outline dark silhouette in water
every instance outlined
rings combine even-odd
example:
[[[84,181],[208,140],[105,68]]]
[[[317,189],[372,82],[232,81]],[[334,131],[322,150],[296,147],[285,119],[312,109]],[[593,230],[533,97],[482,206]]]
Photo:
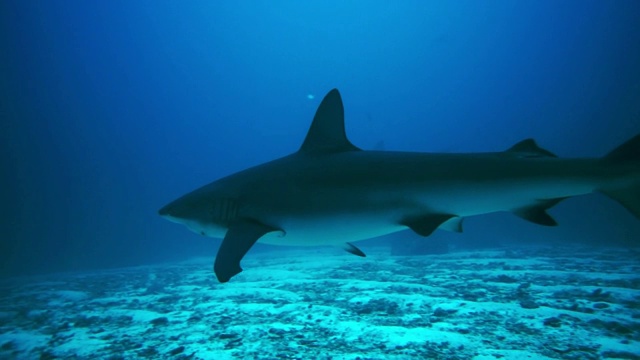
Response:
[[[445,154],[378,151],[362,151],[347,139],[344,126],[344,110],[339,92],[335,89],[328,93],[320,105],[300,150],[292,155],[230,175],[186,195],[162,208],[158,213],[172,221],[184,224],[201,235],[224,238],[215,261],[214,270],[219,281],[225,282],[241,271],[240,262],[246,253],[259,239],[267,244],[306,246],[335,244],[344,246],[347,251],[360,256],[365,254],[350,242],[409,229],[422,236],[429,236],[437,227],[461,233],[463,217],[500,211],[509,211],[525,220],[544,226],[558,225],[546,211],[568,197],[599,191],[618,201],[640,219],[640,135],[636,136],[601,159],[562,159],[540,147],[531,139],[524,140],[503,152],[491,153]]]

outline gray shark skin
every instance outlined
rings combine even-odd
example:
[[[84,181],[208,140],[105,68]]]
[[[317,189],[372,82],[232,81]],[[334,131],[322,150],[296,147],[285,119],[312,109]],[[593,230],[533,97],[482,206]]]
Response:
[[[556,221],[545,211],[565,198],[597,191],[606,194],[620,203],[640,220],[640,134],[634,137],[601,159],[560,159],[550,152],[541,148],[530,138],[503,152],[452,154],[376,151],[364,151],[351,144],[345,133],[343,104],[338,90],[334,89],[327,94],[320,105],[301,148],[293,154],[225,177],[185,195],[162,208],[159,214],[202,235],[224,238],[213,266],[219,282],[226,282],[241,271],[240,261],[257,240],[267,244],[300,246],[341,245],[348,251],[360,256],[365,256],[352,242],[399,231],[409,228],[419,235],[428,236],[438,228],[461,232],[463,217],[502,211],[508,211],[526,220],[545,226],[556,226]]]

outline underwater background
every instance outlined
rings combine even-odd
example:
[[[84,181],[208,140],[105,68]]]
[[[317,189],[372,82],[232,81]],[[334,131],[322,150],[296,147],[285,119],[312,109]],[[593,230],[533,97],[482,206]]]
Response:
[[[562,157],[601,157],[640,130],[640,3],[633,1],[497,1],[421,2],[357,1],[129,2],[42,2],[2,1],[2,49],[2,186],[0,269],[4,275],[141,264],[215,253],[216,241],[195,235],[157,216],[157,209],[180,195],[230,173],[292,153],[300,146],[319,102],[330,88],[340,88],[345,104],[347,134],[355,145],[371,150],[383,142],[386,150],[449,152],[501,151],[528,137]],[[435,234],[470,244],[487,241],[568,242],[638,245],[640,224],[619,205],[598,194],[563,202],[551,211],[562,226],[548,229],[530,224],[507,213],[468,219],[465,234]]]
[[[331,88],[339,88],[344,101],[347,135],[356,146],[366,149],[431,152],[470,152],[501,151],[526,138],[533,138],[542,147],[562,157],[600,157],[640,132],[640,2],[633,0],[607,1],[185,1],[5,1],[0,2],[0,165],[0,276],[11,282],[23,275],[45,276],[72,270],[76,274],[103,269],[164,264],[202,257],[211,262],[221,241],[202,237],[159,217],[157,209],[179,196],[225,175],[292,153],[300,147],[320,100]],[[636,270],[639,257],[633,257],[640,243],[640,222],[618,204],[599,193],[566,200],[549,211],[561,226],[549,228],[534,225],[505,212],[466,219],[463,235],[439,231],[427,240],[406,231],[357,245],[362,249],[421,241],[446,242],[447,248],[468,251],[537,245],[553,249],[568,246],[617,247],[607,269],[618,269],[615,259]],[[210,262],[187,270],[204,272],[199,286],[216,286]],[[279,257],[303,261],[306,253],[299,249],[276,248]],[[391,254],[376,256],[376,249],[370,266],[383,268]],[[327,254],[326,266],[340,267],[341,252]],[[88,301],[85,289],[80,294],[64,293],[66,301]],[[629,302],[638,306],[638,283],[630,284]],[[275,248],[259,245],[251,251],[260,258]],[[603,299],[596,284],[585,293],[599,301]],[[154,295],[145,276],[141,289]],[[8,345],[5,354],[35,354],[14,352],[14,345]],[[182,291],[175,290],[168,302],[178,299]],[[162,285],[181,281],[175,276]],[[630,332],[637,339],[640,327]],[[352,278],[366,278],[356,271]]]

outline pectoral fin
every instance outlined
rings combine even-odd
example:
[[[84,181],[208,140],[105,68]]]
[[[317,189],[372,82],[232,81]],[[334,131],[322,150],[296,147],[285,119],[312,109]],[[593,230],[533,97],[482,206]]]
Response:
[[[231,223],[219,249],[214,264],[214,271],[218,280],[223,283],[229,281],[230,278],[241,272],[240,262],[243,257],[259,238],[268,233],[280,230],[251,219],[237,219]]]
[[[441,214],[428,214],[422,216],[410,217],[402,221],[400,224],[409,227],[413,231],[418,234],[422,236],[428,236],[439,227],[444,223],[453,218],[457,216],[453,215]]]

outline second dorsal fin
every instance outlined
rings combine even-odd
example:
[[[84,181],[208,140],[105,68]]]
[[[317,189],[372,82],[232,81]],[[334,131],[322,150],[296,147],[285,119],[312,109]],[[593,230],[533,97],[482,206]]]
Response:
[[[558,156],[551,152],[540,147],[537,144],[533,139],[529,138],[519,142],[507,150],[505,151],[508,153],[516,154],[522,157],[551,157],[555,158]]]

